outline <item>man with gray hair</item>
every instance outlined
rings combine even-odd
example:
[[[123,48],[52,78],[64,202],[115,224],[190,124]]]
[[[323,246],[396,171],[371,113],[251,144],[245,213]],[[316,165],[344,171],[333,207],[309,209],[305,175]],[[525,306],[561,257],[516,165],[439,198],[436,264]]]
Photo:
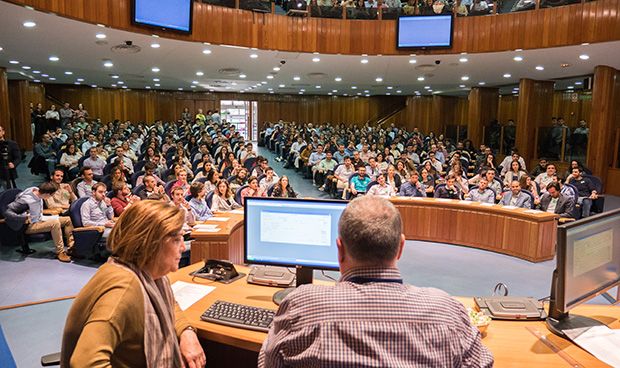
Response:
[[[363,196],[351,201],[341,215],[338,229],[339,235],[336,241],[341,277],[336,286],[314,285],[301,285],[284,299],[274,319],[273,324],[259,354],[259,367],[310,367],[327,366],[350,367],[386,367],[407,366],[446,367],[492,367],[494,358],[482,344],[478,330],[470,324],[468,315],[463,305],[441,290],[430,288],[421,288],[404,284],[396,263],[402,254],[405,241],[400,214],[393,204],[383,198],[375,196]]]

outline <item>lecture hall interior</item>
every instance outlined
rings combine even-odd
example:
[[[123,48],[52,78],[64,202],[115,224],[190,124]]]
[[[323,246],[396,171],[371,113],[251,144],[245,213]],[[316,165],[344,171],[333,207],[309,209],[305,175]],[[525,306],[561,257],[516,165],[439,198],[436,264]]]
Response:
[[[620,0],[1,0],[0,13],[0,367],[448,367],[620,367]]]

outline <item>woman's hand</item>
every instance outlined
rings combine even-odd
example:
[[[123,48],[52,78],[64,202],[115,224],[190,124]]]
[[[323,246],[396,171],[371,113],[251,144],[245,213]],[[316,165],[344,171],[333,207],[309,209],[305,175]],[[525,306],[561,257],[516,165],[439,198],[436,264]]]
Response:
[[[183,358],[184,362],[184,366],[188,368],[203,368],[206,364],[206,357],[204,352],[195,332],[187,328],[181,335],[180,340],[180,346],[181,354]]]

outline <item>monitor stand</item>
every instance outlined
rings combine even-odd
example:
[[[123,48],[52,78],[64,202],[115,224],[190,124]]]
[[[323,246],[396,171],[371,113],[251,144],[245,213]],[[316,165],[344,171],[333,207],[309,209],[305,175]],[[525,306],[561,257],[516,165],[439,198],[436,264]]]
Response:
[[[585,328],[599,326],[606,326],[605,324],[595,319],[583,316],[566,314],[558,319],[548,317],[546,321],[546,325],[551,332],[561,337],[569,339],[569,336],[566,335],[564,331],[580,328]]]
[[[313,269],[308,267],[300,266],[296,266],[296,288],[291,287],[279,291],[274,294],[272,300],[276,305],[280,305],[284,298],[293,291],[299,286],[305,284],[312,284],[313,278]]]

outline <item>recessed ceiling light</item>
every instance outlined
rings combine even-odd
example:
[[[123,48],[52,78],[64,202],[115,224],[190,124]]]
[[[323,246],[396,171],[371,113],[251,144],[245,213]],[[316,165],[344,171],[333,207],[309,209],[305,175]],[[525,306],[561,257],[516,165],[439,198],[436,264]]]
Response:
[[[332,90],[333,93],[337,93],[338,91],[334,89],[335,90]]]
[[[337,82],[341,82],[342,80],[342,78],[340,77],[336,77],[334,80]]]
[[[483,81],[480,81],[479,83],[478,81],[478,85],[484,85],[487,83]]]
[[[370,94],[367,94],[364,96],[369,97],[370,97]]]
[[[273,91],[273,88],[268,88],[268,91]]]
[[[179,87],[178,89],[179,91],[183,91],[183,88]]]
[[[330,95],[330,96],[334,94],[331,92],[329,92],[328,95]]]
[[[273,75],[269,75],[265,78],[269,79],[273,79],[275,77]]]
[[[517,90],[518,92],[519,88],[520,87],[513,87],[513,90]]]
[[[28,28],[32,28],[36,26],[36,23],[33,21],[25,21],[23,24],[24,27]]]
[[[419,81],[423,81],[426,79],[422,76],[421,76],[416,79]]]
[[[315,52],[317,51],[313,52],[314,55],[319,55],[319,52]]]
[[[364,58],[359,61],[363,64],[367,64],[369,61],[368,59]]]
[[[247,77],[245,74],[241,74],[240,73],[239,78],[243,79]]]
[[[539,71],[543,71],[544,69],[544,67],[539,65],[540,66],[536,66],[535,69]]]
[[[424,86],[424,89],[428,89],[427,90],[431,88],[430,86]]]
[[[120,88],[124,89],[128,89],[128,87],[127,86],[123,86]]]
[[[588,60],[590,58],[589,55],[585,54],[583,54],[578,57],[582,60]]]
[[[77,78],[76,80],[79,82],[83,82],[85,80],[82,78]]]
[[[24,65],[23,67],[22,65],[22,69],[29,70],[32,68],[29,66]]]
[[[105,39],[107,37],[106,34],[102,33],[97,33],[95,37],[98,39]]]
[[[117,85],[115,84],[111,84],[111,87],[117,87]]]
[[[355,86],[352,86],[351,89],[356,89],[359,87]]]
[[[156,83],[153,85],[156,87],[160,87],[160,84]]]
[[[388,86],[386,87],[388,90],[392,90],[394,88],[392,86]]]
[[[429,89],[428,92],[433,92],[433,90],[431,89]]]
[[[401,90],[397,90],[396,93],[402,93],[402,91]]]
[[[518,62],[523,61],[523,57],[521,56],[516,56],[512,58],[514,59],[513,60]]]
[[[79,85],[82,83],[78,82],[74,82],[74,85]]]
[[[99,27],[105,28],[106,26],[106,25],[99,23],[95,24]]]
[[[465,81],[469,80],[469,76],[463,76],[462,75],[461,80]]]
[[[154,67],[150,70],[155,73],[160,72],[160,68],[156,67]]]
[[[235,86],[238,84],[236,82],[232,82],[231,85]]]
[[[524,50],[520,48],[519,48],[514,50],[516,51],[514,52],[520,52]]]
[[[377,82],[382,82],[383,80],[383,78],[382,77],[378,77],[374,80]]]
[[[364,93],[368,93],[371,91],[367,90],[364,90]]]
[[[157,38],[161,37],[160,36],[156,34],[152,34],[152,37]]]
[[[119,77],[118,75],[111,75],[111,78],[116,79],[120,78]]]
[[[90,86],[93,88],[97,88],[97,85],[94,84]]]
[[[59,57],[55,56],[50,56],[49,59],[50,61],[55,62],[56,62],[60,60]]]
[[[199,84],[199,81],[192,81],[192,84],[196,84],[195,85]]]
[[[151,48],[159,48],[162,46],[158,43],[153,43],[149,46],[151,46]]]
[[[316,89],[320,89],[322,87],[320,85],[316,85],[315,87]]]
[[[49,79],[50,81],[54,81],[57,79],[53,77],[50,77]]]
[[[74,73],[70,71],[65,71],[64,74],[68,75],[72,75]]]
[[[580,81],[577,81],[573,84],[577,85],[581,85],[584,83]]]
[[[562,63],[559,65],[563,68],[566,68],[572,66],[568,63]]]
[[[299,81],[301,78],[299,76],[295,76],[292,78],[296,81]]]
[[[510,78],[511,76],[511,74],[507,73],[502,76],[505,78]]]
[[[574,86],[569,86],[566,88],[570,89],[574,89]]]
[[[281,68],[279,67],[273,67],[273,71],[277,71],[276,72],[281,70]]]
[[[111,62],[113,61],[108,61],[110,60],[106,61],[105,61],[103,65],[104,65],[104,67],[110,68],[114,66],[115,65]]]
[[[37,79],[36,79],[34,80],[33,81],[33,82],[38,83],[42,82],[41,81]]]
[[[586,46],[590,44],[586,42],[581,44],[582,46]]]
[[[274,94],[274,91],[269,91],[270,94]]]
[[[208,55],[212,53],[213,52],[209,49],[204,49],[202,52],[203,54]]]
[[[462,84],[458,86],[461,88],[465,88],[467,86],[463,84]]]
[[[41,72],[37,70],[33,70],[32,73],[36,74],[40,74]]]
[[[9,61],[10,64],[19,64],[19,61],[13,60]]]
[[[254,59],[258,58],[258,55],[254,53],[252,54],[250,54],[250,58]]]
[[[204,72],[200,71],[196,72],[196,75],[199,76],[203,76],[204,74]]]
[[[284,84],[281,84],[277,87],[282,88],[286,87],[285,86]]]
[[[319,57],[316,57],[312,58],[312,61],[315,62],[319,62],[320,60],[320,58]]]
[[[124,81],[117,81],[116,83],[121,85],[125,84]]]
[[[410,64],[414,64],[418,62],[417,61],[416,59],[410,59],[409,62]]]
[[[349,95],[345,93],[344,95],[343,93],[343,96],[347,96]]]
[[[300,89],[300,91],[305,92],[307,90],[303,89]]]
[[[303,95],[303,92],[299,91],[301,92],[298,92],[299,95]]]
[[[267,83],[267,81],[261,81],[261,84],[266,85]]]
[[[151,89],[151,87],[149,86],[145,86],[145,89]]]
[[[462,58],[459,58],[459,62],[464,63],[468,62],[468,58],[464,57],[460,57]]]
[[[50,75],[46,74],[41,74],[42,77],[47,77]]]

